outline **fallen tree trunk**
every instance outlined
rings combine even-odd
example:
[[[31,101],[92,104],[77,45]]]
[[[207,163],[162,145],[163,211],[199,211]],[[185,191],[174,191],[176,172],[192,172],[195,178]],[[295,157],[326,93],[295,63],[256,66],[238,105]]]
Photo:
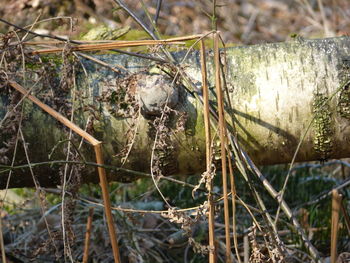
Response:
[[[57,57],[45,57],[45,63],[62,63],[60,81],[52,70],[41,79],[35,64],[27,63],[27,68],[32,67],[31,80],[26,83],[27,90],[31,87],[28,83],[41,82],[31,89],[33,94],[41,100],[64,114],[104,143],[104,154],[106,163],[111,166],[108,175],[110,180],[131,181],[145,173],[183,175],[203,172],[205,168],[205,137],[201,102],[193,94],[201,94],[200,53],[193,51],[187,57],[183,51],[175,54],[176,59],[190,80],[195,90],[190,92],[184,88],[180,77],[175,80],[160,72],[166,69],[171,76],[177,75],[160,63],[138,57],[123,55],[102,55],[95,57],[116,68],[121,69],[119,73],[81,57],[76,66],[69,65],[69,58],[57,61]],[[350,78],[350,39],[346,37],[337,38],[316,40],[297,40],[287,43],[266,44],[226,49],[226,59],[221,59],[224,66],[228,98],[226,102],[227,121],[234,122],[239,140],[256,163],[265,165],[290,162],[302,137],[303,139],[296,161],[322,160],[350,156],[349,138],[350,94],[348,82]],[[20,143],[17,149],[14,166],[23,165],[14,169],[9,185],[13,187],[33,186],[33,180],[28,168],[28,159],[32,163],[33,171],[42,186],[60,185],[59,171],[63,172],[69,133],[52,118],[27,101],[22,107],[23,117],[21,128],[28,150],[27,158]],[[0,187],[5,188],[8,179],[9,169],[14,150],[14,125],[9,122],[20,118],[12,114],[2,123],[0,160],[4,166],[0,172]],[[97,182],[91,145],[85,143],[79,148],[79,137],[73,137],[72,155],[68,159],[74,162],[82,176],[83,182]],[[0,119],[4,118],[18,100],[14,91],[2,89],[0,96]],[[213,62],[208,53],[209,82],[213,105],[215,100],[213,74]],[[303,137],[310,124],[310,131]],[[133,170],[141,173],[129,172],[125,169]],[[78,162],[86,164],[77,166]]]

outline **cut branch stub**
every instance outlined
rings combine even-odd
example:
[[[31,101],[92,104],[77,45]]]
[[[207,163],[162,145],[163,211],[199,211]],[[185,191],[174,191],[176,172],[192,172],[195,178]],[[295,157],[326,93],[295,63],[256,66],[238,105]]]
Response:
[[[137,89],[136,93],[140,103],[141,111],[144,116],[155,115],[160,115],[165,106],[172,108],[174,108],[178,102],[179,98],[179,93],[173,82],[170,78],[163,75],[153,74],[142,74],[137,83]]]

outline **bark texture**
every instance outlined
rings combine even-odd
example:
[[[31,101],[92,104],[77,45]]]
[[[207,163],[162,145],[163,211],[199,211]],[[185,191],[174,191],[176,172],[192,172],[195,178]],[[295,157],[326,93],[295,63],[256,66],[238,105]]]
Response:
[[[299,142],[311,122],[310,129],[303,142],[297,157],[297,161],[323,160],[331,158],[349,157],[350,153],[349,141],[350,137],[349,123],[350,119],[350,94],[348,82],[350,78],[350,39],[346,37],[328,39],[312,40],[297,39],[293,42],[237,47],[222,51],[222,61],[225,71],[226,92],[229,98],[226,102],[227,120],[235,125],[241,142],[254,161],[260,164],[273,164],[290,162]],[[149,60],[125,55],[99,55],[99,59],[115,67],[125,67],[130,73],[116,73],[91,61],[81,58],[82,66],[77,65],[75,103],[67,105],[59,105],[60,100],[72,101],[73,90],[62,94],[55,100],[48,100],[48,104],[58,109],[67,109],[68,115],[74,110],[74,121],[81,127],[85,127],[89,121],[88,129],[100,140],[104,142],[104,155],[106,164],[147,173],[151,172],[158,173],[183,175],[202,172],[205,168],[205,137],[201,102],[183,87],[180,81],[171,79],[165,73],[160,73],[163,66]],[[48,154],[54,150],[50,160],[65,160],[65,150],[67,142],[57,143],[68,138],[68,132],[49,116],[27,101],[24,105],[23,133],[28,146],[30,161],[34,163],[48,161]],[[200,54],[194,51],[187,56],[182,51],[174,55],[200,95],[201,92]],[[33,168],[35,174],[42,185],[60,184],[59,165],[39,165]],[[33,179],[27,168],[14,170],[10,183],[12,187],[32,186]],[[129,181],[133,180],[138,176],[121,170],[107,170],[110,180]],[[83,182],[97,181],[97,175],[93,166],[80,167]],[[209,83],[213,106],[215,101],[212,55],[210,51],[208,55]],[[79,151],[80,155],[75,160],[93,161],[92,148],[85,142]],[[0,119],[4,117],[9,108],[8,93],[2,93],[0,97]],[[27,163],[22,146],[17,149],[16,165]],[[0,174],[0,187],[5,187],[8,173],[3,170]],[[44,92],[33,89],[33,93],[40,99],[45,100]],[[0,142],[10,135],[1,133]],[[78,148],[79,140],[76,136],[73,141]],[[13,151],[9,151],[6,156],[11,160]],[[172,110],[162,111],[165,105],[169,106]],[[45,90],[51,89],[44,85]],[[154,143],[156,137],[158,142]]]

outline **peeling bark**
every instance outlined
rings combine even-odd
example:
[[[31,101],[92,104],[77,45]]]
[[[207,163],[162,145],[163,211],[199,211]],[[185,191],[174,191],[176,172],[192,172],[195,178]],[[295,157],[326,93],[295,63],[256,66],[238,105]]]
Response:
[[[247,46],[226,49],[227,59],[221,59],[227,71],[225,75],[230,101],[226,101],[227,121],[235,123],[240,141],[255,162],[259,164],[270,164],[285,163],[291,161],[297,145],[311,122],[311,128],[304,139],[297,157],[297,161],[325,160],[331,158],[349,157],[350,153],[349,141],[350,137],[349,123],[350,119],[349,91],[350,69],[350,39],[346,37],[328,39],[312,40],[297,39],[293,42]],[[96,137],[104,143],[104,155],[107,164],[137,171],[149,173],[152,149],[156,147],[158,164],[163,175],[174,174],[183,175],[202,172],[205,168],[205,136],[201,103],[176,80],[173,84],[177,90],[176,94],[169,92],[169,86],[163,84],[173,81],[164,74],[155,78],[146,76],[161,74],[158,68],[150,60],[122,55],[101,55],[96,57],[113,66],[122,66],[128,69],[131,74],[117,73],[85,59],[80,59],[88,75],[80,69],[77,79],[78,86],[76,94],[74,121],[84,128],[89,118],[94,120],[89,129],[93,130]],[[67,131],[54,120],[27,101],[24,108],[25,116],[22,126],[24,135],[29,146],[30,161],[34,163],[48,160],[48,155],[59,141],[67,139]],[[147,115],[145,103],[153,104],[151,109],[163,107],[166,99],[171,107],[166,116],[169,120],[166,125],[168,135],[158,131],[166,143],[163,148],[154,144],[155,135],[154,120],[163,113],[155,111]],[[191,52],[181,65],[200,94],[201,82],[199,52]],[[34,167],[34,171],[42,185],[54,185],[60,183],[57,164],[51,167],[47,166]],[[17,169],[11,177],[10,187],[32,186],[32,179],[28,169]],[[109,170],[109,179],[121,181],[133,181],[137,176],[125,172]],[[209,82],[212,102],[215,106],[212,53],[208,53]],[[94,167],[86,167],[82,172],[83,182],[97,181]],[[88,161],[93,161],[92,148],[85,143],[79,153]],[[6,94],[0,94],[0,118],[4,118],[8,103]],[[56,147],[50,160],[64,160],[63,143]],[[146,77],[154,84],[159,77],[160,84],[151,89],[141,89],[140,85],[145,82]],[[27,164],[22,151],[23,147],[19,147],[16,164]],[[0,188],[5,186],[8,173],[1,172],[0,177]],[[186,53],[180,52],[175,54],[177,61],[181,61]],[[34,93],[39,99],[43,99],[42,93]],[[75,144],[79,145],[79,138],[75,137]],[[8,158],[12,159],[10,152]]]

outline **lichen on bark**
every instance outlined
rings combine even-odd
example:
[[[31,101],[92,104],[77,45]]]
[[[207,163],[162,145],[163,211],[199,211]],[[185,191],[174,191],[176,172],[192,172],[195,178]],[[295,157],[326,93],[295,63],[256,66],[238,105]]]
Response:
[[[319,155],[319,160],[325,161],[330,158],[331,154],[333,150],[333,144],[334,130],[333,126],[334,124],[332,116],[333,116],[333,112],[331,109],[328,96],[319,93],[314,95],[313,107],[314,117],[313,121],[314,143],[314,149]]]
[[[341,62],[339,68],[339,77],[341,82],[344,86],[344,88],[340,91],[338,103],[338,107],[337,108],[340,115],[340,116],[349,120],[350,120],[350,84],[346,84],[350,79],[350,56],[346,56],[341,59]]]

